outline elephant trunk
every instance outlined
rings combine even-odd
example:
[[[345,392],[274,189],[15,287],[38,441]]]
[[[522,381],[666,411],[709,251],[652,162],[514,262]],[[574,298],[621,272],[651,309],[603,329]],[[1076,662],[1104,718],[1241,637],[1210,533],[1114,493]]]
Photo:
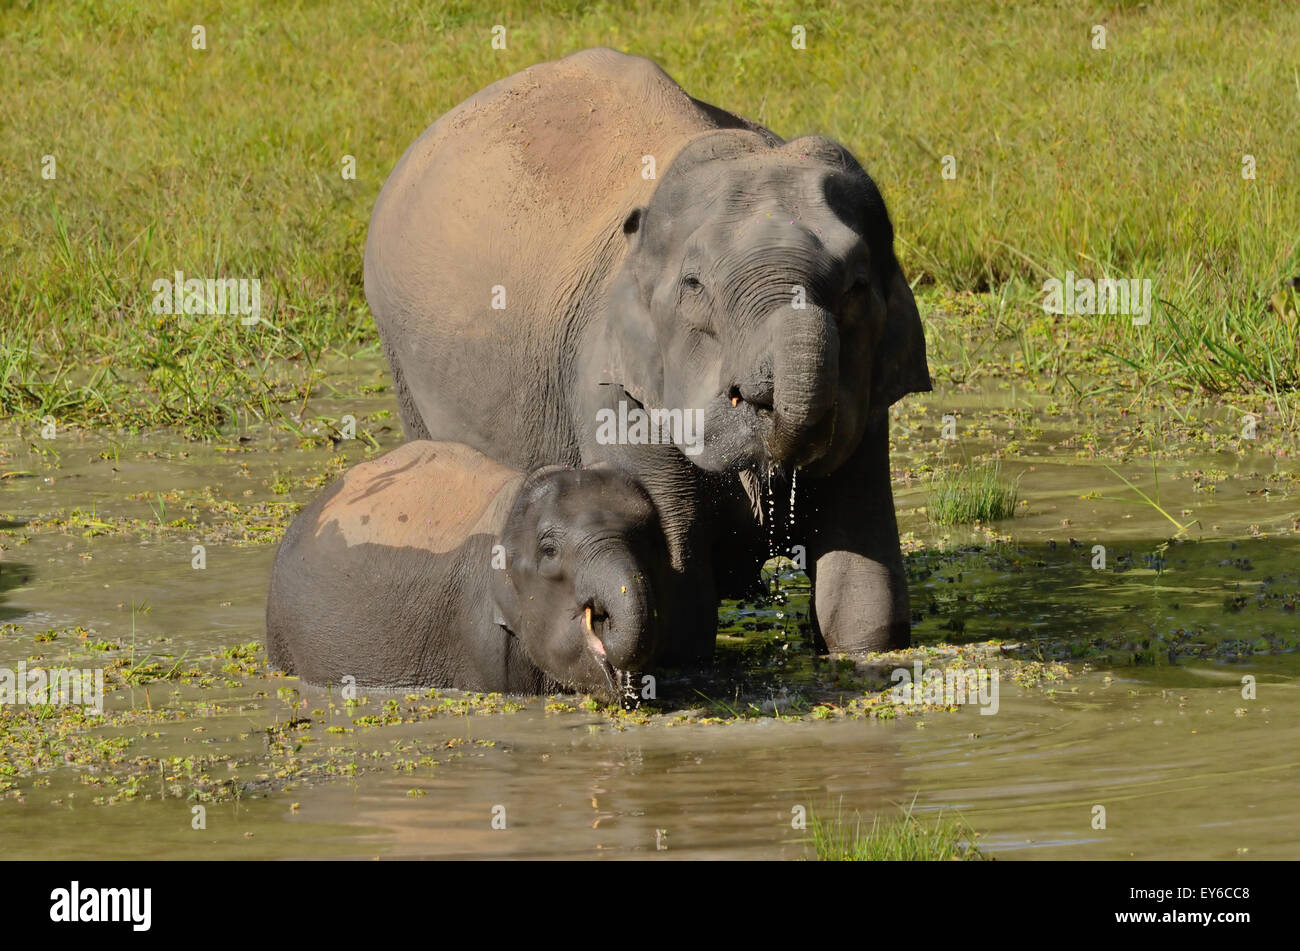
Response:
[[[836,324],[831,313],[810,304],[805,310],[792,309],[773,322],[773,427],[769,446],[772,458],[777,462],[796,465],[810,462],[824,452],[831,435],[838,378],[839,338]]]
[[[648,580],[638,567],[631,551],[622,546],[604,546],[594,552],[575,577],[575,587],[580,605],[584,608],[588,633],[595,638],[607,662],[618,671],[637,671],[645,669],[652,659],[655,642],[653,627],[655,614]]]

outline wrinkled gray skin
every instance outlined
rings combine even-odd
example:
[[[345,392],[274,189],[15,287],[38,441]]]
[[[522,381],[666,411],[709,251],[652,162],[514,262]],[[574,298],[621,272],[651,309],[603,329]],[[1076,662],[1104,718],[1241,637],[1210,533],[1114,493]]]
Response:
[[[875,185],[845,148],[819,136],[784,142],[768,130],[690,97],[651,61],[598,48],[531,68],[491,85],[442,117],[407,150],[376,201],[366,249],[364,286],[390,361],[407,434],[461,440],[515,467],[610,460],[632,472],[654,499],[667,536],[676,583],[667,602],[676,656],[702,656],[712,651],[718,598],[751,590],[768,549],[760,475],[797,469],[798,505],[790,542],[804,546],[814,584],[815,621],[830,650],[897,648],[909,642],[909,612],[890,485],[887,408],[903,394],[930,389],[923,333],[912,295],[892,251],[892,226]],[[634,406],[699,409],[704,412],[704,451],[690,456],[674,445],[602,445],[596,438],[596,412],[622,399]],[[794,307],[797,286],[807,306]]]
[[[654,597],[667,568],[667,551],[649,496],[626,475],[609,468],[575,470],[551,466],[524,477],[459,444],[416,441],[350,470],[294,519],[276,555],[267,607],[267,638],[270,663],[311,683],[339,685],[349,675],[362,687],[447,687],[532,694],[565,687],[617,697],[620,673],[647,670],[661,641]]]

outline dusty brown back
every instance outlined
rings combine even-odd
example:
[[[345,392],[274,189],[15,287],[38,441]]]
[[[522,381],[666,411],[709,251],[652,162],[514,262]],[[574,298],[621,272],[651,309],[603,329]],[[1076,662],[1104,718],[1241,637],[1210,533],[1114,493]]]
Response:
[[[436,553],[451,552],[474,534],[498,536],[522,479],[520,474],[459,443],[418,441],[405,444],[381,457],[349,469],[310,529],[316,538],[336,527],[348,547],[365,543],[422,549]]]

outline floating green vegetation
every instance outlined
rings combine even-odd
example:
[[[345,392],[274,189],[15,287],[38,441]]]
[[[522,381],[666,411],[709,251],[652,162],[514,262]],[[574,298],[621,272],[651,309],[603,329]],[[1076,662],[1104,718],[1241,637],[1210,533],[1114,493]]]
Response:
[[[933,478],[926,513],[933,522],[945,525],[983,523],[1013,517],[1018,495],[1017,485],[1002,480],[1000,462],[990,463],[966,463],[939,473]]]
[[[995,659],[1022,689],[1058,683],[1070,675],[1063,665],[1000,656],[996,647],[925,648],[869,657],[820,657],[805,643],[784,649],[773,631],[746,632],[754,644],[748,658],[804,653],[797,683],[781,683],[756,674],[722,675],[726,683],[713,686],[688,676],[663,682],[661,696],[630,709],[585,696],[524,697],[433,689],[340,701],[336,693],[321,694],[267,667],[265,650],[258,642],[236,643],[209,651],[172,650],[167,638],[137,643],[133,636],[107,641],[85,626],[27,631],[19,624],[0,627],[11,645],[25,632],[41,655],[28,658],[29,667],[85,666],[88,658],[104,670],[105,706],[102,715],[77,706],[7,706],[0,709],[0,799],[22,802],[54,777],[64,798],[75,797],[79,787],[91,787],[91,804],[110,805],[139,798],[226,801],[291,789],[300,784],[387,770],[418,773],[470,751],[496,747],[496,740],[456,736],[434,739],[409,735],[410,728],[429,721],[511,715],[530,708],[551,715],[586,717],[588,730],[729,726],[765,717],[789,721],[892,719],[949,711],[955,707],[900,702],[891,696],[885,671],[923,657],[927,666],[983,665]]]
[[[66,513],[54,512],[21,519],[16,516],[0,516],[12,527],[0,529],[0,535],[22,544],[38,533],[77,534],[85,538],[100,536],[129,536],[151,540],[180,536],[200,538],[206,543],[228,542],[238,546],[276,543],[303,506],[301,502],[284,500],[259,500],[241,502],[220,498],[205,488],[203,497],[184,502],[188,514],[163,522],[158,519],[103,515],[76,507]]]
[[[1260,654],[1282,654],[1300,649],[1300,639],[1294,629],[1247,638],[1230,637],[1201,628],[1180,627],[1169,631],[1138,635],[1127,633],[1104,634],[1088,638],[1042,637],[1020,644],[1008,645],[1002,649],[1008,656],[1023,659],[1034,657],[1047,662],[1053,670],[1060,668],[1062,662],[1081,662],[1095,668],[1111,668],[1129,666],[1171,666],[1190,660],[1213,661],[1234,661]],[[1034,664],[1030,662],[1018,668],[1014,678],[1032,674]],[[1225,603],[1225,610],[1242,610]]]
[[[878,814],[872,818],[870,827],[865,827],[861,816],[855,812],[852,820],[846,820],[838,806],[834,816],[824,819],[813,813],[809,814],[811,842],[819,861],[918,861],[983,860],[987,858],[974,843],[977,835],[964,820],[945,816],[942,812],[928,820],[915,817],[913,801],[899,818],[882,820]]]

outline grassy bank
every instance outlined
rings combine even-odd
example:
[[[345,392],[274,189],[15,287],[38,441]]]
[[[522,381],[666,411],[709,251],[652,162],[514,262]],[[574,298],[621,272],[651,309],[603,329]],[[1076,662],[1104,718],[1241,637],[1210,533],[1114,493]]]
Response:
[[[1287,2],[1047,3],[943,2],[829,6],[812,12],[790,3],[667,3],[636,13],[611,4],[507,3],[490,15],[467,3],[361,5],[220,3],[203,14],[206,50],[194,50],[191,7],[159,2],[13,4],[0,11],[0,63],[17,88],[0,110],[0,368],[0,416],[116,426],[180,425],[196,436],[260,416],[291,424],[282,410],[301,406],[321,354],[375,343],[362,291],[361,253],[370,206],[400,152],[440,113],[502,75],[585,46],[606,45],[654,57],[693,94],[758,119],[785,136],[820,131],[848,143],[880,183],[895,216],[900,253],[910,276],[932,289],[923,298],[937,379],[956,380],[999,369],[1044,386],[1106,374],[1106,385],[1142,392],[1221,394],[1290,416],[1300,380],[1300,301],[1285,281],[1300,273],[1300,149],[1300,81],[1291,40],[1300,33],[1300,7]],[[261,279],[262,322],[151,314],[152,283],[179,270],[190,276]],[[1066,275],[1151,280],[1155,303],[1146,326],[1120,316],[1044,315],[1041,282]],[[490,49],[490,28],[507,26],[507,50]],[[807,28],[807,50],[790,48],[795,23]],[[355,156],[356,179],[342,176],[343,156]],[[1097,25],[1106,27],[1106,50],[1091,46]],[[1243,178],[1243,155],[1254,156],[1254,179]]]

